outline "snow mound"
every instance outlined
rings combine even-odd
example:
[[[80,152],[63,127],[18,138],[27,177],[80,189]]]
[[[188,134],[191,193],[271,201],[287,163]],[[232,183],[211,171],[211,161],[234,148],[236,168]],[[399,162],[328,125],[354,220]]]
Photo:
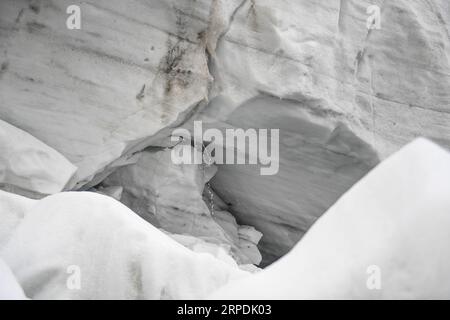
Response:
[[[237,267],[226,264],[207,253],[195,253],[184,247],[142,219],[129,209],[110,197],[90,192],[66,192],[47,197],[33,203],[0,251],[0,256],[13,271],[27,296],[33,299],[186,299],[203,298],[228,282],[248,274]],[[2,220],[6,210],[2,210],[0,214]],[[27,205],[25,197],[22,208]]]
[[[222,299],[406,299],[450,299],[450,249],[450,154],[425,139],[419,139],[405,147],[378,166],[350,190],[323,216],[316,223],[290,253],[266,269],[235,285],[231,284],[218,291],[211,297]]]
[[[36,201],[17,195],[0,190],[0,248],[9,238],[12,234],[15,229],[24,217],[26,213]]]

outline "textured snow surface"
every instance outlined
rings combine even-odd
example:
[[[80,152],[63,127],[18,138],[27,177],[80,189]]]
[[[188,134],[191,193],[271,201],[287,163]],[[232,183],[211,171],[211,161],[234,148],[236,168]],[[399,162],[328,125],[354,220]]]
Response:
[[[234,285],[229,285],[215,294],[213,298],[240,299],[278,299],[379,298],[383,299],[416,298],[450,298],[449,276],[450,254],[448,247],[450,240],[450,154],[427,140],[419,139],[408,145],[380,165],[359,182],[322,216],[290,253],[261,272]],[[367,283],[370,277],[366,270],[374,265],[381,271],[381,290],[368,290]]]
[[[33,203],[26,212],[25,216],[13,231],[8,240],[0,249],[0,256],[15,274],[27,297],[34,299],[183,299],[202,298],[226,283],[249,274],[234,265],[220,261],[208,253],[196,253],[184,247],[142,219],[122,204],[109,197],[90,192],[70,192],[53,195]],[[70,286],[75,274],[73,270],[79,270],[80,290]],[[28,205],[28,200],[24,199],[22,204],[18,205],[20,210]],[[0,212],[3,221],[6,210]]]

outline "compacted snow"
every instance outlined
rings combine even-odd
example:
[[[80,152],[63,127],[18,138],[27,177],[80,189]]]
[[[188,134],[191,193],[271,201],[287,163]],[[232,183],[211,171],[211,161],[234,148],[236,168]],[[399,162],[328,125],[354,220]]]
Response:
[[[25,216],[26,212],[36,203],[36,201],[14,194],[6,192],[0,190],[0,248],[9,238],[12,234],[15,229]]]
[[[0,258],[1,298],[20,299],[27,297],[33,299],[187,299],[211,297],[236,299],[391,298],[450,298],[448,270],[450,266],[450,254],[447,249],[450,238],[450,154],[427,140],[419,139],[404,148],[377,167],[359,182],[325,213],[290,253],[274,264],[254,275],[250,275],[253,270],[239,267],[226,253],[196,245],[196,250],[190,250],[173,239],[183,237],[188,241],[189,236],[166,234],[145,221],[121,203],[110,197],[92,192],[64,192],[35,201],[0,190]]]
[[[249,274],[235,266],[216,259],[212,254],[192,252],[138,216],[128,208],[112,198],[91,192],[70,192],[57,194],[31,203],[26,198],[14,196],[10,202],[15,201],[18,212],[26,208],[20,215],[24,216],[3,232],[1,236],[8,239],[4,245],[0,246],[0,256],[12,270],[28,298],[37,299],[182,299],[203,298],[228,282]],[[11,210],[0,210],[0,220],[10,214]],[[2,196],[7,197],[3,191]]]
[[[377,167],[359,182],[326,212],[289,254],[264,270],[250,276],[252,269],[240,267],[224,252],[198,244],[193,251],[175,241],[189,242],[189,236],[165,234],[113,198],[92,192],[66,192],[35,200],[0,191],[0,267],[0,298],[19,299],[27,298],[36,299],[188,299],[209,297],[230,299],[401,298],[450,298],[449,280],[450,254],[447,247],[450,239],[450,154],[427,140],[419,139],[404,148]]]
[[[21,300],[26,298],[22,289],[15,278],[13,274],[7,265],[0,259],[0,300]]]
[[[450,149],[450,6],[448,0],[421,1],[225,0],[79,0],[82,31],[64,27],[69,1],[0,0],[0,219],[0,255],[29,298],[202,298],[238,278],[271,264],[297,246],[288,256],[250,280],[216,295],[220,297],[339,297],[446,297],[447,247],[449,175],[448,154],[423,139],[405,148],[343,195],[373,168],[416,137],[430,137],[445,148]],[[220,130],[279,129],[277,152],[278,175],[261,177],[260,165],[175,165],[170,154],[182,146],[170,138],[176,129],[186,129],[195,137],[195,121],[202,121],[202,128]],[[381,29],[367,29],[368,7],[380,5]],[[107,197],[81,191],[90,190],[117,199],[130,209]]]
[[[231,284],[215,294],[212,298],[241,299],[319,299],[380,298],[384,299],[415,298],[450,298],[449,276],[450,254],[448,247],[450,240],[450,154],[427,140],[420,139],[408,145],[377,167],[345,194],[309,231],[290,253],[271,266],[235,285]]]

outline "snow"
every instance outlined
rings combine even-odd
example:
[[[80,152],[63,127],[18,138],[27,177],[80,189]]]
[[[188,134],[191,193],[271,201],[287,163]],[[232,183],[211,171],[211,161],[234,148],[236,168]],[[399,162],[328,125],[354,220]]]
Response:
[[[23,202],[18,207],[28,209],[4,245],[0,247],[0,256],[11,268],[28,297],[32,299],[186,299],[203,298],[215,290],[229,282],[250,274],[215,258],[210,253],[196,253],[184,247],[142,219],[129,209],[110,197],[91,192],[68,192],[49,196],[30,205],[29,200],[22,198]],[[6,210],[0,210],[0,219],[4,218]]]
[[[0,247],[7,241],[17,226],[24,217],[27,211],[36,201],[17,195],[6,192],[0,190],[0,233]]]
[[[4,184],[9,188],[18,193],[27,193],[50,194],[62,191],[76,171],[77,167],[67,160],[63,155],[26,132],[0,119],[0,184]]]
[[[21,300],[26,298],[22,289],[15,278],[13,274],[7,265],[0,259],[0,300]]]
[[[150,224],[113,198],[92,192],[67,192],[49,196],[41,200],[34,200],[0,191],[0,298],[21,299],[28,297],[32,299],[197,299],[209,297],[216,299],[407,299],[450,298],[449,280],[450,254],[448,247],[450,240],[450,154],[426,139],[419,139],[405,147],[378,166],[352,188],[320,218],[290,253],[269,267],[252,275],[253,269],[245,271],[234,263],[225,250],[183,235],[167,235]],[[379,270],[379,288],[368,286],[374,275],[373,270]]]
[[[189,235],[212,243],[214,248],[218,246],[227,247],[226,251],[240,264],[254,263],[259,265],[261,258],[257,245],[262,235],[256,229],[249,229],[244,231],[230,212],[225,210],[212,209],[212,203],[220,197],[211,193],[211,188],[204,185],[217,173],[217,167],[213,165],[209,166],[181,164],[175,165],[171,158],[172,149],[168,148],[164,150],[148,150],[141,152],[138,160],[135,164],[119,168],[104,181],[103,185],[108,187],[123,186],[123,192],[120,201],[150,223],[172,234],[178,234]],[[194,148],[189,145],[187,153],[192,153]],[[179,144],[173,149],[182,148]],[[98,192],[105,190],[100,188]],[[205,194],[207,198],[205,203]],[[243,233],[238,231],[242,229]]]
[[[419,139],[405,147],[378,166],[352,188],[318,220],[291,252],[268,268],[238,283],[226,286],[210,297],[216,299],[409,299],[450,299],[450,273],[450,252],[447,247],[450,241],[450,154],[428,140]],[[373,286],[374,281],[381,286]]]

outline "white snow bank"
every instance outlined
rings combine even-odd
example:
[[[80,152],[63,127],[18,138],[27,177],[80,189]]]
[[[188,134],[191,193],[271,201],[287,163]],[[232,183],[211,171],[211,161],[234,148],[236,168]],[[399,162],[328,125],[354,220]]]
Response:
[[[13,231],[24,217],[26,213],[36,201],[17,195],[0,190],[0,248],[9,238],[13,232]]]
[[[13,274],[7,265],[0,258],[0,300],[21,300],[26,298],[22,289],[15,278]]]
[[[11,125],[4,121],[0,120],[0,185],[4,183],[8,188],[36,192],[42,194],[52,194],[61,191],[69,181],[77,169],[77,168],[62,155],[50,147],[24,131]]]
[[[330,298],[345,299],[355,298],[382,299],[450,298],[450,154],[427,140],[419,139],[404,148],[377,167],[345,194],[309,231],[296,247],[287,255],[263,271],[235,285],[231,284],[214,294],[212,298],[229,299],[326,299]]]
[[[232,280],[248,274],[235,266],[231,266],[206,253],[195,253],[184,247],[142,219],[126,207],[110,197],[90,192],[70,192],[53,195],[38,201],[27,211],[25,217],[16,228],[9,240],[0,250],[0,256],[10,266],[28,297],[34,299],[184,299],[202,298]]]

